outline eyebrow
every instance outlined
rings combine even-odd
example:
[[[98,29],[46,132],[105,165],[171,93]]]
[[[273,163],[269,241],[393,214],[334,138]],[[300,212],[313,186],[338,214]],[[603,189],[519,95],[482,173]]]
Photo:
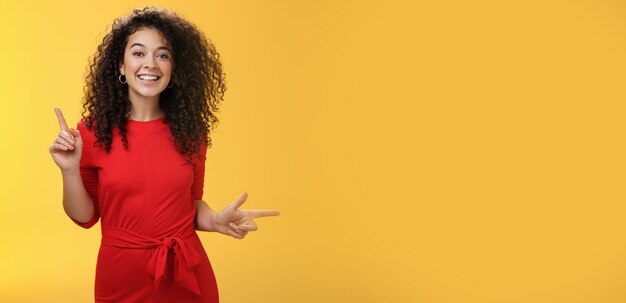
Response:
[[[129,47],[131,48],[135,46],[139,46],[144,47],[146,46],[140,43],[134,43]],[[170,51],[172,51],[168,48],[170,47],[165,46],[161,46],[157,48],[157,50],[164,49]]]

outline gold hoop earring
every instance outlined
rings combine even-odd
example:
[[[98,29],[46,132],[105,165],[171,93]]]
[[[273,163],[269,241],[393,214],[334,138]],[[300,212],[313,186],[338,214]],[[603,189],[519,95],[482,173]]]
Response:
[[[124,75],[120,74],[118,77],[119,82],[123,84],[126,84],[127,83],[126,78],[124,80],[126,81],[122,82],[121,77]]]

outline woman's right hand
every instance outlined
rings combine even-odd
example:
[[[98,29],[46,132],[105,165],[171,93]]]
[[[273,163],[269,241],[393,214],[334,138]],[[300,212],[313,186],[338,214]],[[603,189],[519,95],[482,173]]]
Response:
[[[80,133],[75,129],[69,128],[59,107],[55,107],[55,112],[59,123],[60,129],[59,133],[56,139],[49,148],[49,151],[58,167],[63,171],[79,170],[80,161],[82,154],[82,139]]]

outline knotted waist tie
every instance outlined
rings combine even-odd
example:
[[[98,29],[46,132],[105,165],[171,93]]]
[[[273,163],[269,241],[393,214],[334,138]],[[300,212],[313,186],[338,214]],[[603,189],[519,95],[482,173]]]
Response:
[[[108,227],[102,226],[102,244],[116,247],[134,249],[147,249],[158,248],[150,259],[147,271],[154,276],[155,287],[158,288],[162,278],[166,276],[167,260],[168,254],[172,251],[175,255],[175,259],[174,263],[175,271],[175,282],[191,292],[199,296],[201,295],[197,279],[193,268],[200,263],[200,256],[187,240],[195,234],[195,228],[187,228],[184,232],[165,237],[161,240],[135,233],[131,231],[115,227]]]

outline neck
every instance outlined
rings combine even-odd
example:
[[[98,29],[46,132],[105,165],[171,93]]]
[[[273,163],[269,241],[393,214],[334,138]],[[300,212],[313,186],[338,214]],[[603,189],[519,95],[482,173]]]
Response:
[[[129,99],[132,105],[129,119],[140,121],[147,121],[155,119],[161,117],[164,113],[160,107],[159,102],[159,95],[154,96],[150,97],[142,96],[138,96],[129,91]]]

